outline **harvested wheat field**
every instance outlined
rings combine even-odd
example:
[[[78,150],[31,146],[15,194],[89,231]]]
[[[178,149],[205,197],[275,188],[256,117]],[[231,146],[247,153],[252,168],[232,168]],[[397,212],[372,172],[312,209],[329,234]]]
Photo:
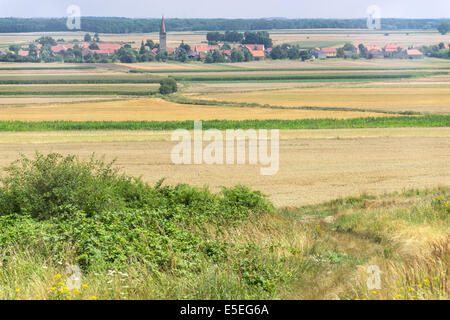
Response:
[[[4,166],[17,159],[20,153],[31,155],[37,150],[45,153],[56,152],[67,154],[77,154],[86,159],[94,152],[98,155],[105,155],[108,160],[117,159],[117,165],[125,167],[127,173],[138,176],[142,175],[145,180],[153,184],[162,177],[167,177],[167,184],[187,183],[199,186],[208,185],[216,190],[220,186],[231,186],[240,183],[268,194],[277,206],[297,206],[316,203],[347,196],[356,196],[365,192],[376,194],[405,189],[434,187],[438,185],[447,185],[450,180],[450,138],[447,132],[441,133],[444,137],[384,138],[368,138],[328,139],[325,132],[322,137],[310,138],[289,138],[280,140],[280,165],[278,173],[272,176],[260,176],[260,165],[175,165],[171,162],[170,153],[176,143],[168,141],[136,141],[103,142],[41,143],[0,143],[0,166]],[[424,136],[428,129],[420,129]],[[330,132],[328,137],[334,137],[335,133]],[[69,133],[61,133],[60,139]],[[163,140],[166,133],[161,133]],[[19,137],[25,133],[17,133]],[[34,142],[41,141],[38,137]]]
[[[444,112],[450,113],[450,88],[354,88],[342,87],[330,88],[320,87],[318,88],[300,88],[283,90],[263,91],[257,91],[241,93],[231,93],[207,94],[200,96],[202,99],[265,104],[292,107],[308,106],[327,107],[342,107],[370,109],[374,109],[382,111],[396,111]]]
[[[55,104],[20,107],[0,108],[0,120],[41,121],[67,120],[82,121],[114,121],[137,120],[172,121],[195,120],[241,120],[252,119],[256,120],[275,119],[285,120],[290,119],[304,119],[327,118],[344,119],[366,117],[379,117],[388,115],[378,113],[362,112],[299,110],[260,108],[241,108],[206,106],[186,105],[169,102],[158,98],[146,98],[121,101],[93,102],[89,103]]]

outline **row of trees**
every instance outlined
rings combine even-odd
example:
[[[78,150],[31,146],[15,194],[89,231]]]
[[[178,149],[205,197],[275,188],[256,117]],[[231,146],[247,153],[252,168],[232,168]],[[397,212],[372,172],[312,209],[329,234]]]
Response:
[[[421,46],[421,50],[426,56],[444,59],[450,59],[450,50],[446,47],[444,43],[440,43],[439,45],[425,46]]]
[[[241,33],[233,31],[228,31],[224,33],[216,32],[207,32],[207,39],[209,44],[216,44],[221,42],[225,42],[247,44],[264,44],[266,48],[271,48],[273,45],[272,39],[270,37],[269,33],[265,31],[260,31],[254,32],[248,31],[244,33]]]
[[[363,29],[367,28],[366,19],[360,19],[166,19],[166,25],[168,30],[173,31],[220,31],[227,30],[231,31],[244,30],[296,29],[336,28],[351,29]],[[122,18],[100,17],[83,17],[81,20],[81,30],[86,32],[109,33],[141,33],[158,32],[160,27],[160,19],[142,19]],[[66,18],[0,18],[0,33],[33,32],[52,32],[67,31]],[[391,18],[381,20],[381,25],[384,30],[419,29],[436,29],[443,22],[450,22],[450,19],[399,19]]]

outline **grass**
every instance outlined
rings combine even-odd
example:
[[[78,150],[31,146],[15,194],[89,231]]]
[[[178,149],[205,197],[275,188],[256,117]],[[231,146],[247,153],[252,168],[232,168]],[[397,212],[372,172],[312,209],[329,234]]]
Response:
[[[203,121],[203,127],[205,130],[210,129],[217,129],[221,130],[228,129],[323,129],[358,128],[382,128],[405,127],[450,127],[450,115],[426,115],[424,116],[408,116],[390,117],[345,119],[341,120],[331,119],[278,120],[244,120],[240,121],[226,120],[215,120]],[[53,131],[76,130],[161,130],[192,129],[195,121],[86,121],[81,122],[73,121],[37,121],[33,122],[15,121],[0,121],[0,131],[4,132],[9,131],[19,132],[22,131]]]
[[[71,156],[38,155],[33,159],[24,159],[10,167],[7,178],[3,178],[0,192],[9,200],[1,202],[0,227],[1,260],[0,277],[0,297],[7,299],[21,300],[154,299],[334,299],[407,300],[448,299],[448,234],[450,207],[450,187],[386,194],[378,197],[366,195],[337,200],[314,206],[277,210],[259,193],[241,186],[224,190],[219,194],[212,194],[207,189],[185,186],[163,186],[162,180],[153,187],[114,171],[97,160],[82,162]],[[367,288],[367,266],[377,265],[382,272],[380,289]],[[81,281],[79,289],[68,288],[72,274],[67,265],[81,266]],[[94,187],[95,196],[88,197],[86,191]],[[100,195],[114,196],[110,200]],[[72,183],[74,174],[78,183]]]

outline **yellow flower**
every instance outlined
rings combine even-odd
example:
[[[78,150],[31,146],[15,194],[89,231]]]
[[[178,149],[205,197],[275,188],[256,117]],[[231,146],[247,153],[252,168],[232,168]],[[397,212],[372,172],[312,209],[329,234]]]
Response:
[[[422,284],[418,284],[417,287],[422,287]]]
[[[377,291],[372,291],[372,294],[377,294]]]
[[[63,287],[64,291],[68,291],[69,290],[68,287],[64,287],[64,289]]]
[[[396,298],[400,298],[401,296],[401,294],[397,294],[396,297]]]
[[[18,293],[20,292],[20,289],[18,289],[14,290]]]
[[[70,300],[70,296],[68,296],[64,297],[68,300]]]
[[[417,298],[415,297],[417,296],[412,296],[413,299]]]
[[[38,298],[39,296],[39,294],[37,294],[36,293],[35,298]]]
[[[60,282],[57,283],[58,286],[63,286],[64,284],[64,283],[60,281]]]
[[[424,279],[424,283],[429,283],[429,280],[428,279]]]
[[[65,291],[62,289],[57,290],[61,293],[63,293]]]
[[[414,288],[409,287],[408,290],[410,291],[414,291]]]
[[[404,290],[404,288],[402,287],[400,287],[400,290]]]
[[[432,279],[437,280],[438,280],[438,277],[435,277]]]
[[[83,289],[84,288],[88,288],[88,285],[86,284],[82,284]]]
[[[75,290],[72,292],[76,295],[81,293],[79,289],[75,289]]]
[[[97,300],[97,297],[95,296],[91,296],[90,299],[93,300]]]
[[[61,275],[59,273],[55,275],[54,278],[55,279],[61,279]]]
[[[50,290],[52,291],[56,290],[56,287],[51,287]]]

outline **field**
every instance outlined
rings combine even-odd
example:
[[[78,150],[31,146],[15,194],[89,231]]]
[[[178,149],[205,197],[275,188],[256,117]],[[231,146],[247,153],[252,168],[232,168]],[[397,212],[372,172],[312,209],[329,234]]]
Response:
[[[0,171],[0,299],[385,299],[406,300],[449,299],[448,277],[450,148],[450,60],[426,58],[422,60],[384,60],[262,61],[217,64],[165,62],[157,63],[64,64],[0,63],[0,168],[5,168],[23,155],[27,158],[8,171]],[[279,170],[274,176],[260,175],[261,165],[246,164],[232,165],[174,165],[170,154],[177,143],[170,139],[174,129],[186,129],[192,135],[194,120],[203,120],[203,130],[218,129],[224,136],[228,129],[280,129]],[[405,47],[450,42],[450,35],[414,30],[371,32],[363,30],[278,30],[270,32],[275,44],[296,43],[305,48],[340,45],[348,41],[376,46],[395,41]],[[205,43],[205,32],[168,32],[168,47],[176,46],[183,41],[192,45]],[[155,34],[100,34],[101,40],[139,45],[145,39],[158,40]],[[77,291],[65,290],[68,277],[63,263],[81,265],[84,286]],[[37,39],[43,34],[0,34],[0,48]],[[383,273],[381,290],[367,289],[367,266],[378,265]],[[159,81],[169,76],[178,80],[178,93],[170,95],[159,94]],[[81,39],[84,33],[47,33],[55,38]]]

